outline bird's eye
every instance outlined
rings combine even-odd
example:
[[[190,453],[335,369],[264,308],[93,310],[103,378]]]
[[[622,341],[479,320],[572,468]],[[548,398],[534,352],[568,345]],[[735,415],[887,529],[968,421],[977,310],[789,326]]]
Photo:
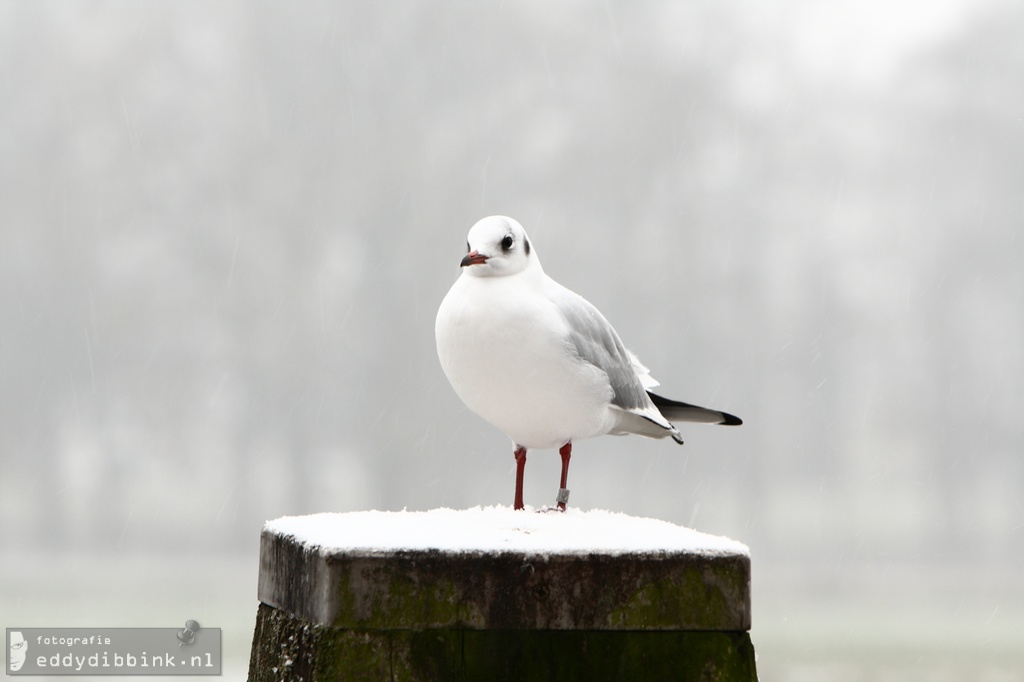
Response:
[[[501,246],[504,251],[509,251],[513,247],[514,243],[514,238],[510,235],[506,235],[501,242]]]

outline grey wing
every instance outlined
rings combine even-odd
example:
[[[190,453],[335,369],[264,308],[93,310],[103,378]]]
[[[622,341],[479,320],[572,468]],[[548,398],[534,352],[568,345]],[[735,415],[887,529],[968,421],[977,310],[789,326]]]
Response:
[[[554,300],[570,328],[570,343],[575,353],[583,360],[599,368],[607,374],[613,393],[612,403],[622,409],[644,411],[652,406],[646,390],[634,367],[632,356],[625,348],[612,326],[594,306],[578,295],[564,288]]]

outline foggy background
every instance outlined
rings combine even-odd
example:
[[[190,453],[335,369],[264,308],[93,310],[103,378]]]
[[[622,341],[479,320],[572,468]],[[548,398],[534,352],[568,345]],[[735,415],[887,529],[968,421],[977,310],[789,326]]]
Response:
[[[514,462],[507,438],[464,408],[439,370],[432,336],[436,308],[458,274],[468,228],[486,214],[509,214],[525,226],[547,272],[601,309],[671,397],[728,410],[746,420],[739,429],[684,425],[685,445],[612,437],[577,443],[570,479],[573,505],[660,518],[747,542],[753,555],[753,639],[763,680],[1020,679],[1024,672],[1024,257],[1024,12],[1017,3],[955,1],[832,5],[790,2],[460,3],[0,2],[0,610],[5,626],[177,626],[189,618],[224,630],[225,679],[244,676],[255,616],[258,535],[266,519],[313,512],[512,504]],[[532,453],[526,475],[526,503],[552,504],[559,462],[553,451]]]

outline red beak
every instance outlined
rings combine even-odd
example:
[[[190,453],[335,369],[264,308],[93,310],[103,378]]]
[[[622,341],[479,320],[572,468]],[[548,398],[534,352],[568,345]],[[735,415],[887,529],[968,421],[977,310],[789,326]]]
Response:
[[[462,260],[460,266],[465,267],[471,265],[480,264],[484,263],[488,260],[488,256],[482,255],[476,250],[471,250]]]

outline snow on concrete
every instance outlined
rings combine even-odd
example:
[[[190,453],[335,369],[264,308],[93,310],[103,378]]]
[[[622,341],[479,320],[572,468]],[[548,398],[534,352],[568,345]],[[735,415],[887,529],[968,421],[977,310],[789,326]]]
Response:
[[[536,554],[609,554],[683,552],[711,555],[749,555],[748,546],[728,538],[706,534],[664,521],[601,510],[584,511],[572,508],[563,513],[553,512],[514,511],[509,507],[494,506],[457,510],[443,508],[427,511],[323,513],[304,516],[283,517],[266,523],[265,530],[284,536],[292,536],[305,545],[329,553],[333,550],[361,554],[386,553],[403,550],[437,550],[456,553],[473,552],[524,552]]]

